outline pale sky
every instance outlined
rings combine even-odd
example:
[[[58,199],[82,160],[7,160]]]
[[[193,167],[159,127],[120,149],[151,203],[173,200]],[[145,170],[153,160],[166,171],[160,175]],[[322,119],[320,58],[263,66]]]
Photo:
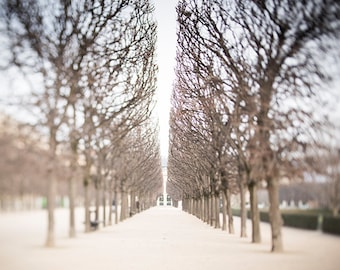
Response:
[[[169,120],[170,98],[175,76],[174,70],[175,66],[176,39],[176,13],[175,8],[177,4],[178,0],[153,0],[155,7],[155,16],[158,25],[157,38],[157,62],[159,67],[157,95],[157,105],[156,109],[159,115],[160,133],[161,153],[162,157],[166,157],[168,153],[168,142]]]

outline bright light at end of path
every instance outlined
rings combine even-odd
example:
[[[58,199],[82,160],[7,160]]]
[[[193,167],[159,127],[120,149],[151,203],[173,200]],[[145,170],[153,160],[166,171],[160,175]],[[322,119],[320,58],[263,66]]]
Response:
[[[159,119],[160,129],[160,135],[161,153],[162,157],[167,157],[168,153],[169,122],[170,98],[175,77],[174,71],[175,67],[176,37],[176,13],[175,8],[178,2],[177,0],[158,1],[154,0],[155,10],[155,17],[157,21],[157,43],[156,56],[159,69],[158,75],[157,92],[157,104],[156,108]]]

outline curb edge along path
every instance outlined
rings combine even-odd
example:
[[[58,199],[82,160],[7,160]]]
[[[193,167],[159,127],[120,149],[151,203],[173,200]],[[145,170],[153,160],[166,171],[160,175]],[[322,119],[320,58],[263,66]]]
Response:
[[[131,270],[142,269],[149,270],[168,269],[185,270],[212,269],[242,269],[261,270],[265,269],[314,270],[332,270],[339,269],[340,259],[340,237],[323,234],[319,232],[285,228],[283,230],[285,252],[281,254],[273,254],[269,253],[270,245],[270,229],[268,224],[261,224],[263,244],[250,244],[250,238],[240,239],[239,234],[239,218],[234,218],[236,235],[231,235],[218,229],[212,228],[195,217],[175,208],[165,207],[154,207],[123,222],[89,234],[78,234],[77,239],[58,238],[56,248],[46,249],[38,244],[34,246],[14,241],[18,248],[6,249],[6,241],[10,241],[10,233],[16,232],[8,232],[6,239],[4,231],[0,232],[0,268],[6,270],[75,269],[88,270],[106,269]],[[0,215],[0,229],[2,220]],[[250,223],[246,226],[250,230]],[[26,225],[22,224],[24,231]]]

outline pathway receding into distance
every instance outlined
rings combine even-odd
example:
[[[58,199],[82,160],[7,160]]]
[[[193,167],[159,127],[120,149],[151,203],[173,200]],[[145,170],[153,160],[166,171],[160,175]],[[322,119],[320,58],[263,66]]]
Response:
[[[69,239],[67,235],[67,210],[56,210],[57,247],[49,249],[43,247],[46,225],[45,221],[46,213],[40,211],[16,213],[0,213],[0,269],[5,270],[98,270],[102,269],[123,270],[136,270],[141,269],[150,270],[173,269],[180,270],[219,269],[242,270],[248,269],[255,270],[277,270],[282,269],[295,270],[334,270],[339,269],[340,261],[340,237],[324,234],[320,232],[287,228],[283,228],[285,252],[281,254],[270,254],[270,233],[268,224],[261,224],[263,239],[263,244],[250,244],[250,237],[242,239],[239,236],[239,219],[235,217],[235,235],[231,235],[218,229],[214,229],[200,221],[195,217],[175,208],[163,207],[154,207],[123,222],[88,234],[82,233],[83,227],[82,220],[83,214],[81,209],[77,211],[78,231],[77,239]]]

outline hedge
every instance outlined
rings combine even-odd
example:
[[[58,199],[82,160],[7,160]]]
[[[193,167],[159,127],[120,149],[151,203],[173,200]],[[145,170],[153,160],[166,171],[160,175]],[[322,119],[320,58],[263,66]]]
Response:
[[[325,216],[323,217],[322,230],[323,232],[328,233],[339,235],[340,235],[340,217],[335,217]]]
[[[283,220],[283,225],[285,226],[299,228],[313,230],[317,230],[318,228],[318,215],[314,214],[309,214],[305,213],[303,214],[296,212],[292,213],[281,213]],[[269,222],[269,215],[267,211],[260,211],[260,221],[265,222]],[[240,209],[233,209],[233,215],[238,216],[240,216]],[[250,212],[247,208],[247,217],[250,218]]]
[[[323,232],[333,234],[340,235],[340,217],[335,217],[329,216],[329,211],[321,210],[313,210],[307,211],[309,210],[298,211],[294,210],[294,211],[286,211],[281,212],[282,217],[284,226],[292,227],[311,230],[315,230],[322,229]],[[269,215],[267,211],[260,211],[260,221],[265,222],[269,222]],[[232,213],[236,216],[240,216],[240,209],[232,209]],[[251,214],[249,209],[247,209],[247,217],[250,218]]]
[[[318,228],[318,216],[316,215],[307,215],[289,214],[285,214],[283,213],[282,215],[284,226],[299,228],[311,230],[317,230]]]

